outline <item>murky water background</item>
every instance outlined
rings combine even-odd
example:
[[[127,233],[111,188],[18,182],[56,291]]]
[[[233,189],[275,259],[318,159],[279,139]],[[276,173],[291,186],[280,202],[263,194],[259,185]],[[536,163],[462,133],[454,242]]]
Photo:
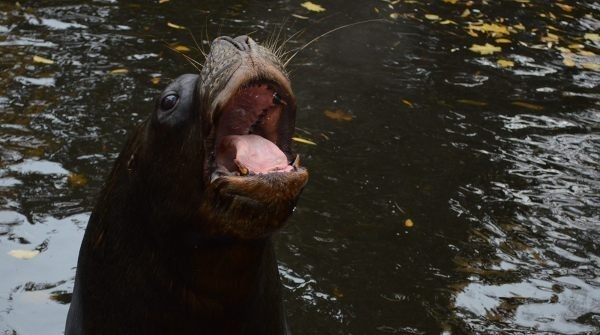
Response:
[[[300,6],[301,1],[170,1],[166,3],[99,1],[26,1],[0,5],[0,334],[61,334],[70,297],[78,249],[93,202],[129,130],[151,111],[153,99],[172,77],[196,70],[164,45],[194,47],[189,32],[167,26],[168,22],[190,28],[202,45],[219,34],[235,35],[248,33],[261,42],[281,30],[280,40],[304,29],[287,44],[288,49],[298,48],[317,35],[344,24],[377,17],[386,20],[337,31],[306,48],[290,65],[299,107],[297,136],[317,142],[316,146],[296,143],[313,175],[294,216],[276,241],[289,319],[295,334],[526,334],[533,333],[596,334],[600,332],[600,65],[599,56],[600,5],[593,1],[435,1],[318,1],[327,11],[311,13]],[[469,51],[473,44],[501,46],[502,50],[488,56]],[[353,117],[351,121],[333,120],[323,112],[339,110]],[[476,22],[508,27],[506,34],[497,28],[478,29]],[[53,64],[35,62],[33,55],[52,60]]]

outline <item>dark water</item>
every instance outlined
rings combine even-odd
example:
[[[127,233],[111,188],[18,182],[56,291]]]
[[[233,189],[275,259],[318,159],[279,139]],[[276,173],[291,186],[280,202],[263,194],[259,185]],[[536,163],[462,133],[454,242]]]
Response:
[[[108,1],[46,1],[0,2],[0,334],[61,334],[72,289],[77,252],[93,202],[129,130],[149,113],[154,98],[172,77],[196,70],[164,44],[195,45],[187,31],[168,27],[167,22],[189,27],[202,45],[217,35],[250,33],[261,42],[280,31],[280,41],[303,29],[286,44],[290,51],[334,27],[367,19],[386,19],[337,31],[306,48],[289,65],[299,105],[297,135],[318,145],[296,144],[313,176],[293,217],[276,241],[290,324],[295,334],[596,334],[600,332],[600,62],[600,5],[593,1],[445,1],[318,1],[327,10],[319,14],[302,9],[300,1],[171,1],[163,4]],[[473,44],[501,46],[502,51],[484,56],[469,50]],[[323,112],[341,110],[351,121],[333,120]],[[53,60],[53,64],[34,62],[33,55]],[[193,49],[188,55],[201,58]]]

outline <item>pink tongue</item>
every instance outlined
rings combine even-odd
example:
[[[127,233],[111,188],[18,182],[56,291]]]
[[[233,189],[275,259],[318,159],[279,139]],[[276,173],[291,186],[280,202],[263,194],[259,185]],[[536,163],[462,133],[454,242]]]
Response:
[[[292,169],[288,164],[286,155],[272,142],[258,135],[230,135],[224,137],[219,144],[217,156],[217,164],[225,167],[232,171],[238,170],[233,161],[235,159],[242,164],[252,172],[257,173],[264,173],[278,171],[288,171]]]

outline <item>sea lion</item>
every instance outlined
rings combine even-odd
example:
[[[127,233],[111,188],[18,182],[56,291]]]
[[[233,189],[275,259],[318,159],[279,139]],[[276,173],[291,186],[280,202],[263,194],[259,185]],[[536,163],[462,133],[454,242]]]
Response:
[[[245,35],[234,38],[221,37],[214,40],[201,73],[182,75],[166,87],[157,100],[154,113],[134,130],[116,162],[89,220],[80,250],[71,305],[67,317],[65,334],[284,334],[288,332],[282,307],[279,278],[271,235],[280,228],[292,212],[299,196],[308,179],[308,173],[292,150],[291,139],[295,125],[296,102],[283,63],[269,50]]]

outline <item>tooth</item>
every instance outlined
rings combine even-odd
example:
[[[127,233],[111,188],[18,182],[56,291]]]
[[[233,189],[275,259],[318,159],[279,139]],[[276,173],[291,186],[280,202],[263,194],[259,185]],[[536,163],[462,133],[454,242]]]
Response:
[[[298,153],[295,158],[293,163],[292,164],[293,167],[297,169],[298,168],[300,167],[300,157]]]
[[[234,159],[234,162],[238,168],[240,173],[240,175],[244,176],[249,174],[249,172],[248,168],[244,166],[241,162],[236,159]]]

